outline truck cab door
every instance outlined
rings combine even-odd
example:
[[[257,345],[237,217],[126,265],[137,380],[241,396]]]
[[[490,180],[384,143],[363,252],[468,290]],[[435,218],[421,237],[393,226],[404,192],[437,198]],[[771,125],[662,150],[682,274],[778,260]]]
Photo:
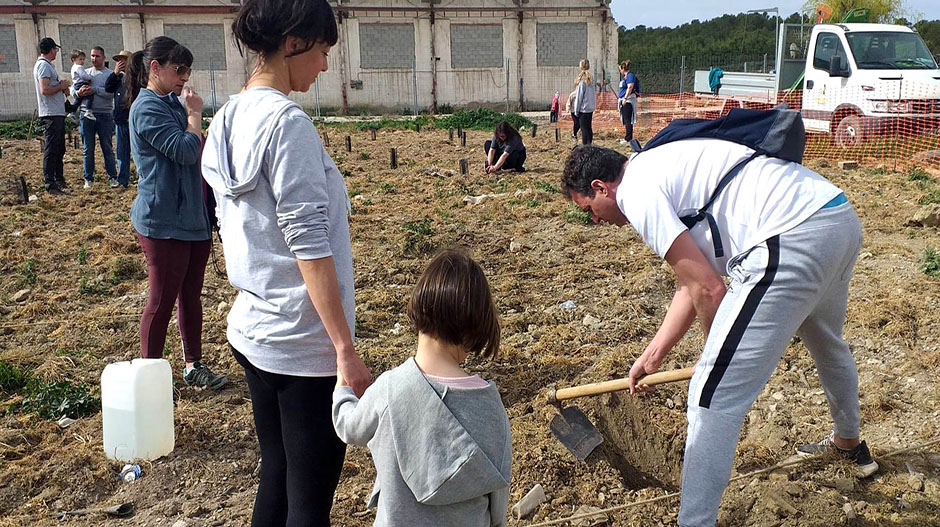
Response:
[[[811,53],[807,58],[802,109],[805,129],[820,132],[829,132],[833,114],[838,106],[845,98],[845,89],[848,82],[848,76],[833,76],[829,67],[834,63],[839,64],[843,72],[851,75],[850,61],[840,35],[834,32],[822,30],[815,34],[811,43]]]

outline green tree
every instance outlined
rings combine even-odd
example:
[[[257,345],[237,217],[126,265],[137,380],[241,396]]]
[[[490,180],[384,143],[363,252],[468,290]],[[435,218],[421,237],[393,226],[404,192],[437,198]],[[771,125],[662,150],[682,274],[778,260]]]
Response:
[[[874,23],[894,23],[894,21],[907,15],[903,0],[825,0],[825,4],[832,8],[832,16],[822,22],[836,23],[840,22],[846,14],[853,9],[860,8],[867,8],[870,12],[868,21]],[[814,0],[807,0],[802,7],[806,13],[815,13],[817,7],[821,2]],[[813,15],[813,21],[815,21],[815,15]]]

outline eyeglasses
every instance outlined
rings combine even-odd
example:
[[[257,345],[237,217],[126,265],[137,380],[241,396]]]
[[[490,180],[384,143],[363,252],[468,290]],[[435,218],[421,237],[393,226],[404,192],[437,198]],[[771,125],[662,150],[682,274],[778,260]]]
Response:
[[[177,74],[181,76],[193,73],[193,69],[189,66],[182,65],[178,65],[174,68],[170,68],[174,69]]]

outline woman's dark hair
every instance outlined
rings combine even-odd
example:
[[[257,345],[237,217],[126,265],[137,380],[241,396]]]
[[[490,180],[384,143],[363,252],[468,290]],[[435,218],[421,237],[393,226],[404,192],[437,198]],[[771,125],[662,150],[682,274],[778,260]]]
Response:
[[[572,149],[565,163],[561,181],[561,189],[565,197],[570,199],[573,191],[588,197],[594,197],[594,191],[591,187],[591,183],[594,179],[609,182],[617,181],[621,176],[627,157],[614,150],[591,145],[579,145]]]
[[[494,133],[497,134],[502,133],[506,136],[506,140],[509,141],[515,137],[519,137],[520,135],[516,129],[512,125],[506,121],[501,121],[496,127]]]
[[[292,36],[306,42],[306,48],[294,51],[294,55],[306,52],[318,42],[322,42],[332,46],[338,41],[338,31],[333,9],[326,0],[246,0],[240,9],[232,25],[233,37],[240,53],[244,54],[243,47],[257,53],[263,57],[276,52],[283,44],[287,37]]]
[[[445,250],[435,257],[417,282],[407,307],[407,314],[417,331],[454,345],[462,346],[470,353],[478,353],[487,358],[494,358],[499,354],[500,327],[490,288],[482,269],[468,254],[459,250]]]
[[[124,81],[125,85],[125,97],[124,101],[125,107],[129,108],[138,95],[141,89],[147,86],[149,80],[150,66],[151,61],[156,60],[160,65],[173,64],[191,67],[193,62],[193,55],[187,48],[171,38],[164,36],[159,36],[150,40],[143,50],[135,52],[128,60]]]

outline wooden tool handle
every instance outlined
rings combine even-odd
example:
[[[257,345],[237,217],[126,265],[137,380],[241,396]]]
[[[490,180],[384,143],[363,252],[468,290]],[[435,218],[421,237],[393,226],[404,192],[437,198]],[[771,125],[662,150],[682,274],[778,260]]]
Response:
[[[629,378],[621,378],[613,380],[571,387],[557,390],[554,394],[554,399],[558,401],[625,390],[629,388]],[[688,368],[654,373],[641,378],[636,384],[655,385],[691,379],[693,372],[693,366]]]

